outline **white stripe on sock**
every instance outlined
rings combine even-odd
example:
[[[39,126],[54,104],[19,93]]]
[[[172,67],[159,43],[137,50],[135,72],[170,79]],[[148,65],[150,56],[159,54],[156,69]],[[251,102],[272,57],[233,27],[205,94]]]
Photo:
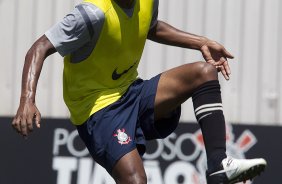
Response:
[[[218,106],[222,107],[222,103],[215,103],[211,104],[208,104],[202,105],[195,109],[195,113],[196,112],[201,109],[209,107],[213,107]]]
[[[207,114],[206,114],[202,116],[198,119],[198,122],[202,119],[212,114],[212,112]]]
[[[197,113],[196,111],[196,116],[197,116],[202,113],[211,111],[215,111],[219,110],[223,111],[223,107],[211,107],[209,108],[203,109],[198,111]]]

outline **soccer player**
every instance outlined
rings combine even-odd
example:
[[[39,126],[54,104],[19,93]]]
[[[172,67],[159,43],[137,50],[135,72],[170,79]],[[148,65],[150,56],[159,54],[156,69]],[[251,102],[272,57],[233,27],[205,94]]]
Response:
[[[233,183],[250,179],[259,174],[266,165],[266,161],[262,159],[234,159],[226,155],[225,134],[225,123],[221,98],[220,87],[217,73],[221,72],[225,78],[229,81],[230,71],[227,58],[232,59],[233,57],[222,45],[205,37],[199,36],[181,31],[157,19],[158,11],[158,0],[85,0],[61,21],[51,28],[33,44],[26,56],[23,70],[21,99],[20,104],[12,125],[25,138],[33,129],[33,122],[39,129],[41,116],[35,102],[36,87],[44,60],[50,55],[57,52],[64,57],[64,73],[63,78],[64,100],[70,111],[72,123],[76,126],[80,136],[84,142],[94,160],[106,169],[118,184],[142,184],[147,182],[146,176],[141,157],[145,151],[145,140],[163,138],[167,136],[174,131],[179,121],[181,104],[191,97],[193,102],[196,117],[203,133],[208,163],[207,178],[208,184]],[[142,53],[146,39],[164,44],[197,50],[201,52],[206,62],[195,62],[170,69],[148,80],[137,78],[137,69]]]

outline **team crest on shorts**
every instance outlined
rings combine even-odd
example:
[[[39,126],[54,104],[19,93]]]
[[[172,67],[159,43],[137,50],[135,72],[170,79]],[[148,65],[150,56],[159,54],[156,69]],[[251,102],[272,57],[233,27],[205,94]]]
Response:
[[[118,141],[121,145],[127,144],[131,141],[132,141],[130,137],[130,136],[127,135],[124,128],[122,129],[118,129],[116,134],[112,135],[115,137],[117,137]]]

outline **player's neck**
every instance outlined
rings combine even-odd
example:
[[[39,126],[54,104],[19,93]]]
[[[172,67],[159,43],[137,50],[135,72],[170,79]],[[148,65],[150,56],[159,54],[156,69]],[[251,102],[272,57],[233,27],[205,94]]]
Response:
[[[134,4],[134,0],[114,0],[121,8],[125,8],[128,9],[132,8]]]

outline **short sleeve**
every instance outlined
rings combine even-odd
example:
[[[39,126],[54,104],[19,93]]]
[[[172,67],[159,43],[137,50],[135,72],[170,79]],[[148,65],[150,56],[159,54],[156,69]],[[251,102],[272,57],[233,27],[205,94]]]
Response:
[[[85,4],[81,4],[75,7],[73,11],[66,15],[63,19],[48,30],[45,33],[46,36],[56,49],[61,56],[65,56],[77,50],[82,47],[86,44],[90,42],[93,35],[91,35],[89,28],[89,23],[95,31],[96,25],[101,25],[98,23],[104,20],[104,18],[100,16],[104,14],[99,13],[95,14],[97,12],[97,7]],[[95,32],[94,30],[94,34],[96,34]]]

